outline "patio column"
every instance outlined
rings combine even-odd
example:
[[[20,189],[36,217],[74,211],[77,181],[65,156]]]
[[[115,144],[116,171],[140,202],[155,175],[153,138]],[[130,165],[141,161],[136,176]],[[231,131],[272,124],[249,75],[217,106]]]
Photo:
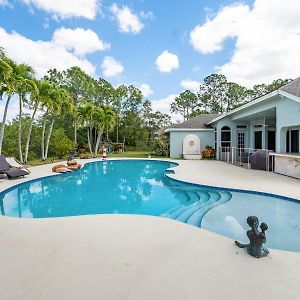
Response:
[[[282,127],[277,127],[276,125],[276,152],[278,153],[282,153],[286,152],[286,147],[285,143],[286,139],[286,133],[287,129]]]
[[[267,148],[266,144],[266,140],[267,134],[266,135],[267,129],[267,127],[262,127],[262,149],[266,149]]]

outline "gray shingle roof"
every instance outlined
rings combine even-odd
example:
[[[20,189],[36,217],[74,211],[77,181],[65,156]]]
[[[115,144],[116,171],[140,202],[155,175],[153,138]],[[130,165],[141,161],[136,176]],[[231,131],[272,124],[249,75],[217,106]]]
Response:
[[[211,126],[207,125],[208,123],[219,116],[219,114],[201,114],[186,121],[182,123],[178,124],[174,124],[168,127],[168,129],[174,128],[183,129],[202,129],[211,128]]]
[[[295,96],[300,97],[300,77],[298,77],[298,78],[294,80],[280,88],[278,89],[284,92],[286,92]]]

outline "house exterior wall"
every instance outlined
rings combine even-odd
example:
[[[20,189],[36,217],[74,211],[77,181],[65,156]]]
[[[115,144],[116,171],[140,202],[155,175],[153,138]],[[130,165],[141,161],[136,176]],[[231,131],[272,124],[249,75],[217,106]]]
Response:
[[[245,148],[255,148],[255,131],[262,131],[262,149],[268,149],[268,131],[276,131],[276,142],[275,149],[277,153],[282,153],[286,152],[286,132],[290,129],[300,129],[300,103],[292,99],[287,98],[280,95],[275,95],[273,97],[236,112],[217,121],[212,124],[213,128],[212,130],[198,131],[186,129],[187,130],[170,131],[170,158],[180,158],[183,154],[183,140],[186,135],[193,133],[197,135],[201,141],[201,151],[208,145],[214,147],[215,143],[215,135],[214,131],[216,130],[217,148],[217,157],[219,157],[219,148],[221,144],[221,129],[225,126],[229,127],[231,131],[231,147],[238,147],[237,134],[240,131],[245,133]],[[264,127],[257,128],[255,125],[263,124],[264,120],[263,111],[274,110],[274,125],[272,121],[271,127]],[[239,124],[241,126],[246,126],[246,128],[238,128]]]
[[[262,148],[267,148],[267,134],[268,130],[272,131],[276,130],[276,152],[280,153],[284,153],[286,148],[286,133],[289,128],[300,129],[300,103],[288,98],[277,95],[270,99],[260,102],[253,106],[249,107],[216,121],[212,126],[217,129],[217,142],[218,148],[221,144],[221,131],[222,127],[227,126],[231,128],[231,146],[237,147],[237,131],[238,133],[237,125],[245,125],[248,127],[245,131],[246,135],[245,140],[245,147],[255,148],[254,141],[255,131],[262,131]],[[262,112],[271,109],[276,109],[276,120],[275,127],[270,127],[255,128],[255,125],[262,124],[264,118],[254,116]],[[217,156],[219,153],[219,149],[217,149]]]
[[[188,131],[171,131],[170,134],[170,157],[173,158],[179,158],[183,157],[183,141],[185,137],[187,135],[192,133],[196,135],[200,138],[201,147],[201,151],[205,148],[206,144],[213,147],[214,143],[214,131],[212,130],[198,131],[190,131],[186,130]]]
[[[281,152],[282,153],[286,152],[286,134],[287,130],[291,128],[296,129],[300,129],[300,104],[295,101],[286,98],[285,101],[278,103],[277,116],[277,124],[276,128],[277,130],[276,135],[277,139],[276,148],[278,148],[277,152]]]

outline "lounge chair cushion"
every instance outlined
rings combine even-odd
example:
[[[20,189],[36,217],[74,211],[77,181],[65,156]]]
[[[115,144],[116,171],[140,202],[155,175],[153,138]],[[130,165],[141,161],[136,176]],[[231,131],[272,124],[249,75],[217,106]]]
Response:
[[[30,174],[27,171],[19,169],[12,168],[12,169],[7,170],[4,172],[8,177],[9,178],[15,178],[27,175]]]

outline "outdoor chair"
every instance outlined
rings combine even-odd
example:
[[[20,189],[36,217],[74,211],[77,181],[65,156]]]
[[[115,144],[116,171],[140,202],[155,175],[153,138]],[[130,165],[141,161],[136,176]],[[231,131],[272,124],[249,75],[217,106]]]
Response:
[[[31,171],[27,168],[30,166],[25,165],[20,162],[14,157],[7,157],[6,160],[9,165],[14,168],[23,169],[27,171],[29,174],[30,172]]]
[[[250,157],[250,161],[251,167],[252,169],[261,170],[265,170],[269,171],[272,170],[272,164],[270,155],[271,154],[269,153],[274,151],[266,150],[256,150]]]
[[[29,174],[29,172],[21,168],[17,168],[12,166],[7,162],[6,158],[2,155],[0,155],[0,174],[5,174],[8,178],[9,179],[21,177],[23,177]]]

